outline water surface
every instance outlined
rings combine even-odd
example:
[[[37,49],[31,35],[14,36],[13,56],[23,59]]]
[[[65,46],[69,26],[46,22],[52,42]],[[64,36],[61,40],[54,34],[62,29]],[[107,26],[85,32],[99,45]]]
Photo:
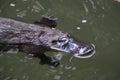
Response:
[[[31,58],[31,57],[24,53],[16,53],[18,54],[10,53],[12,54],[4,53],[0,53],[0,80],[69,80],[120,80],[120,49],[119,51],[120,45],[120,2],[119,2],[112,0],[0,0],[0,17],[3,17],[10,18],[29,23],[33,23],[36,20],[41,20],[39,19],[44,15],[49,15],[58,18],[58,24],[57,28],[67,32],[69,33],[76,38],[80,40],[90,42],[95,44],[96,48],[96,54],[90,58],[84,59],[70,58],[73,56],[63,53],[57,53],[61,55],[62,55],[62,57],[60,61],[61,65],[59,67],[55,68],[52,67],[47,65],[40,65],[39,63],[39,59],[35,58]],[[56,53],[54,53],[48,52],[47,55],[54,56]]]

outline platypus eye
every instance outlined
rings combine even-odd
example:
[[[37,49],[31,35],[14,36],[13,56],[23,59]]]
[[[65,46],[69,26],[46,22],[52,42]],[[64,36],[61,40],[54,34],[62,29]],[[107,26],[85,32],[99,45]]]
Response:
[[[69,42],[69,38],[67,38],[63,37],[65,38],[60,38],[57,40],[53,40],[52,42],[54,45],[61,46],[61,47],[65,45]]]
[[[52,43],[57,43],[58,41],[57,40],[53,40]]]

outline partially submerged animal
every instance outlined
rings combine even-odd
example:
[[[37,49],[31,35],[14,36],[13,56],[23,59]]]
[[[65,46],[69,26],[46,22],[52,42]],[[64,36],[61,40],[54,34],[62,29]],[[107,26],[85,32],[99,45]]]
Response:
[[[4,18],[0,18],[0,50],[5,50],[5,48],[7,49],[16,47],[20,49],[22,51],[27,53],[31,53],[40,58],[42,62],[55,66],[56,66],[60,63],[56,61],[54,61],[49,57],[44,54],[47,51],[60,51],[68,53],[70,53],[74,56],[78,58],[81,58],[88,57],[92,56],[94,51],[95,51],[95,47],[94,45],[90,43],[86,43],[84,42],[78,41],[73,38],[67,33],[57,29],[55,29],[56,25],[57,25],[56,20],[50,17],[43,17],[40,21],[36,21],[34,24],[30,24],[18,21],[12,19]]]

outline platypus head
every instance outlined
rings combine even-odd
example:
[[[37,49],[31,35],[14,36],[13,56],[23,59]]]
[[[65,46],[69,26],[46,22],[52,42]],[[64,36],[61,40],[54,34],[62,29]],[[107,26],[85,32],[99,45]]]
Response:
[[[87,58],[92,56],[95,52],[95,48],[94,44],[90,43],[87,43],[75,40],[75,39],[67,37],[65,38],[66,37],[62,38],[56,41],[54,41],[52,42],[56,44],[52,46],[51,45],[51,49],[58,50],[56,51],[61,51],[69,53],[70,53],[74,54],[72,55],[78,58]]]
[[[70,53],[74,54],[72,55],[78,58],[87,58],[92,56],[95,52],[95,48],[94,44],[90,43],[86,43],[81,41],[78,41],[73,38],[72,39],[68,33],[65,33],[61,31],[57,30],[51,30],[53,31],[48,30],[50,31],[46,33],[46,35],[41,36],[41,37],[40,41],[44,43],[41,44],[43,44],[51,49],[56,51],[60,51]]]

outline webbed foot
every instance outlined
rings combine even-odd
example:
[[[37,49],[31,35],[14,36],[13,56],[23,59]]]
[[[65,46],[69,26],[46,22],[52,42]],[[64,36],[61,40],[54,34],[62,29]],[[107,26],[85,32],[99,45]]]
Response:
[[[52,58],[45,55],[46,54],[42,54],[38,56],[35,57],[38,57],[40,60],[40,64],[44,65],[45,64],[55,67],[59,66],[59,64],[60,64],[58,60],[52,59]]]

